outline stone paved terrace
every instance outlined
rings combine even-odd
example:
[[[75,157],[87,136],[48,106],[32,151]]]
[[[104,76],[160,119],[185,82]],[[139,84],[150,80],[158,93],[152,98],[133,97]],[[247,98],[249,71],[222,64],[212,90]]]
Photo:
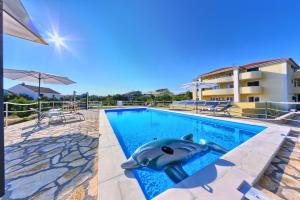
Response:
[[[32,121],[10,126],[5,129],[5,157],[6,193],[3,199],[73,199],[97,199],[98,193],[97,183],[98,179],[97,170],[97,158],[99,131],[98,130],[98,121],[99,111],[82,111],[87,120],[83,121],[75,119],[68,120],[67,124],[57,124],[49,126],[45,126],[40,130],[32,133],[31,129]],[[26,129],[22,128],[29,127]]]
[[[266,171],[257,184],[256,187],[273,199],[278,200],[300,200],[300,123],[294,122],[287,125],[292,126],[292,130],[290,134],[291,139],[286,139],[282,146]],[[300,117],[297,118],[300,120]]]
[[[255,187],[263,192],[272,199],[277,200],[300,200],[300,123],[294,121],[287,124],[282,124],[280,125],[291,127],[291,134],[290,132],[291,139],[286,139],[267,169],[255,186]],[[258,120],[249,120],[249,119],[245,121],[255,122]],[[300,120],[300,115],[294,119],[296,120]],[[264,124],[270,124],[267,120]],[[186,112],[192,113],[190,110]]]

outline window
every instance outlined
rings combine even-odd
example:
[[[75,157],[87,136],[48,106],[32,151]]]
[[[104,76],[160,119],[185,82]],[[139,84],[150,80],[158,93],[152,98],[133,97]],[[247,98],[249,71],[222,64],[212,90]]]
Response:
[[[221,87],[217,86],[215,86],[211,89],[215,89],[213,90],[218,89]]]
[[[260,100],[260,98],[259,97],[255,97],[251,96],[252,97],[248,97],[248,102],[259,102]]]
[[[227,97],[226,100],[229,101],[233,101],[233,97]]]
[[[232,84],[228,84],[227,83],[226,88],[233,88],[235,86]]]
[[[253,82],[249,82],[248,81],[247,86],[259,86],[259,81],[251,81]]]
[[[259,71],[259,68],[257,67],[253,67],[255,68],[251,68],[247,69],[247,72],[255,71]]]
[[[213,101],[220,101],[222,99],[219,97],[211,97],[210,100]]]
[[[294,87],[300,87],[300,80],[296,79],[295,81],[294,79]]]

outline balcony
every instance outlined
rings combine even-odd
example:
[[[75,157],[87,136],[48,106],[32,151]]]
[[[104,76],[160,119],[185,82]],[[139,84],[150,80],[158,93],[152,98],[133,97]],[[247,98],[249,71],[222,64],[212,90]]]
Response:
[[[222,83],[233,82],[233,76],[226,76],[222,77],[210,79],[207,79],[203,80],[203,82],[208,83]]]
[[[240,94],[258,94],[262,93],[263,89],[261,86],[250,86],[248,87],[240,87]]]
[[[300,87],[294,87],[294,93],[299,94],[300,94]]]
[[[300,79],[300,71],[295,72],[293,74],[293,78],[298,79]]]
[[[261,79],[262,77],[262,72],[260,71],[251,71],[253,72],[248,72],[240,73],[239,75],[239,79],[242,80],[246,80],[257,79]]]
[[[222,95],[232,95],[233,93],[233,88],[228,88],[224,89],[219,89],[205,90],[202,92],[202,96],[207,96]]]

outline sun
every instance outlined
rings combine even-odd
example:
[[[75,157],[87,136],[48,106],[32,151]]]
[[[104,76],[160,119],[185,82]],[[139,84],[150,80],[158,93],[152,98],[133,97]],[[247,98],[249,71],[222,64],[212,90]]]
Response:
[[[54,44],[57,49],[59,50],[63,47],[66,47],[65,38],[64,38],[61,36],[55,31],[51,32],[53,33],[48,33],[49,37],[48,41]]]

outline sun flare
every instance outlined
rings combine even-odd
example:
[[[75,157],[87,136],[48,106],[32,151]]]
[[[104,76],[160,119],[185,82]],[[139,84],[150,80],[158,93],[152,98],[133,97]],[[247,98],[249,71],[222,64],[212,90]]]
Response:
[[[65,38],[61,36],[55,31],[51,32],[53,33],[48,33],[49,37],[49,40],[48,41],[54,44],[57,49],[61,49],[62,47],[66,47]]]

